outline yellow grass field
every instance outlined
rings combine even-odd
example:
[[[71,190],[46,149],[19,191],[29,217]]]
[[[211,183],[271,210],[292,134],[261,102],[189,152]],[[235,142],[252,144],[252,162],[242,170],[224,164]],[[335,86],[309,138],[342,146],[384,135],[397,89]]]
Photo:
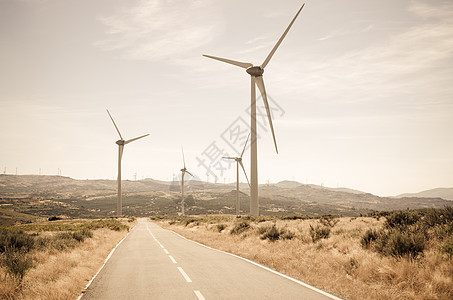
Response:
[[[363,217],[357,218],[343,217],[333,220],[329,237],[313,242],[310,233],[310,225],[314,228],[320,224],[319,219],[297,220],[283,220],[276,218],[261,218],[248,220],[249,227],[237,234],[230,233],[239,228],[238,224],[248,218],[241,218],[220,216],[214,217],[197,217],[175,220],[159,220],[158,224],[197,242],[249,259],[346,299],[453,299],[453,264],[448,255],[440,253],[437,241],[430,242],[425,249],[424,253],[416,258],[387,256],[362,247],[361,238],[368,229],[382,229],[385,218],[375,218]],[[274,225],[291,239],[280,239],[273,241],[261,238],[266,230]]]
[[[27,255],[31,257],[34,267],[28,270],[23,278],[22,283],[18,283],[17,279],[7,273],[4,267],[0,268],[0,299],[32,299],[37,300],[41,299],[45,300],[62,299],[76,299],[81,293],[87,283],[102,265],[106,257],[113,247],[127,234],[128,230],[111,230],[106,228],[94,229],[92,238],[87,238],[82,242],[78,243],[75,247],[62,250],[46,249],[32,250]],[[41,232],[39,236],[51,236],[55,234],[54,232]]]

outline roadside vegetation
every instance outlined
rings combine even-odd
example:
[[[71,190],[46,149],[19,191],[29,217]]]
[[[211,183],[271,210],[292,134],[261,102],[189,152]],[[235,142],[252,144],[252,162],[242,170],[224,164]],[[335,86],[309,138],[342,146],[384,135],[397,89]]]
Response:
[[[100,266],[108,252],[129,229],[128,224],[133,223],[126,220],[110,219],[103,219],[99,220],[61,220],[4,227],[0,228],[0,290],[0,299],[65,299],[76,298],[86,283]]]
[[[153,217],[152,220],[193,240],[252,260],[346,299],[453,299],[453,207],[446,207],[442,209],[423,209],[373,213],[365,217],[342,217],[327,215],[315,218],[304,216],[269,216],[251,217],[219,216]]]

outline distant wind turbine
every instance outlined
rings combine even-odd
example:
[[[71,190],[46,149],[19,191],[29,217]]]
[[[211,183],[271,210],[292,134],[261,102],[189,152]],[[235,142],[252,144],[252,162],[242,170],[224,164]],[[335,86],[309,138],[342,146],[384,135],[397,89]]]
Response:
[[[183,167],[180,171],[182,172],[181,187],[182,200],[181,201],[181,208],[182,216],[186,215],[185,214],[185,208],[184,203],[185,205],[184,192],[184,179],[185,173],[187,173],[193,177],[195,177],[187,170],[185,162],[183,147],[182,149],[182,152],[184,168]]]
[[[117,178],[118,190],[117,211],[117,215],[120,216],[122,215],[122,203],[121,182],[121,161],[124,149],[124,145],[147,136],[150,134],[148,134],[138,137],[131,139],[125,141],[122,137],[122,136],[117,126],[108,110],[107,111],[109,116],[112,121],[115,128],[119,135],[120,139],[120,140],[116,141],[116,143],[119,147],[118,164],[118,180]]]
[[[243,165],[242,161],[242,157],[245,151],[248,140],[250,136],[250,133],[248,136],[242,152],[240,156],[238,157],[222,157],[225,159],[231,159],[236,161],[237,167],[237,177],[236,188],[237,186],[236,195],[236,214],[238,217],[240,208],[239,195],[239,165],[242,167],[243,171],[249,185],[250,187],[250,183],[248,179],[247,174]]]
[[[250,210],[250,214],[254,216],[259,216],[258,187],[258,179],[257,156],[257,142],[256,119],[256,92],[255,83],[260,91],[265,107],[274,142],[275,148],[278,155],[278,150],[273,126],[263,78],[264,69],[267,65],[285,37],[301,11],[305,4],[303,4],[285,31],[264,61],[260,66],[254,66],[252,63],[240,62],[228,59],[205,55],[203,56],[244,68],[251,77],[251,189]]]

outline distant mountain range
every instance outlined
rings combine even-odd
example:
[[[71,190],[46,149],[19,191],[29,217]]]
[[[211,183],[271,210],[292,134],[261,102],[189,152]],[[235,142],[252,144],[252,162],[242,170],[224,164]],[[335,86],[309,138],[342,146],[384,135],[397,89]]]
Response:
[[[0,175],[0,210],[0,214],[12,216],[20,214],[29,214],[37,216],[63,215],[77,217],[101,217],[114,215],[116,207],[116,180],[78,180],[61,176],[27,175]],[[259,191],[260,203],[260,213],[265,214],[304,214],[308,215],[337,214],[355,216],[373,211],[441,207],[453,205],[453,189],[436,189],[415,194],[405,194],[394,197],[381,197],[364,192],[346,188],[331,188],[315,185],[308,185],[293,181],[282,181],[275,184],[262,184]],[[135,181],[123,180],[123,212],[130,215],[143,216],[161,214],[177,214],[180,210],[180,182],[176,179],[170,182],[148,179]],[[187,196],[186,211],[190,214],[211,214],[234,213],[235,209],[236,184],[207,183],[189,179],[186,183]],[[240,198],[242,213],[248,213],[249,203],[249,187],[247,183],[240,183]]]
[[[414,197],[435,198],[440,198],[453,201],[453,188],[434,188],[436,189],[432,189],[415,193],[407,193],[396,196],[397,198],[410,197]]]

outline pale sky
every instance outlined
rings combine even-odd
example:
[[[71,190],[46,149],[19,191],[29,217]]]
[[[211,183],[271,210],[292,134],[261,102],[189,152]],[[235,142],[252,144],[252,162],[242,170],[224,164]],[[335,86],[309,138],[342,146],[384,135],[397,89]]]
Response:
[[[123,160],[123,178],[151,178],[170,181],[182,166],[181,149],[184,145],[187,169],[205,181],[207,170],[199,161],[203,160],[220,182],[235,182],[235,167],[217,158],[223,154],[236,155],[244,141],[230,134],[235,129],[244,130],[249,123],[250,77],[242,69],[203,57],[207,54],[258,64],[262,63],[303,2],[292,0],[282,1],[92,0],[0,0],[0,168],[11,174],[39,174],[55,175],[60,167],[62,175],[81,179],[116,178],[118,136],[106,112],[109,108],[125,140],[148,133],[148,137],[126,145]],[[291,180],[333,187],[347,187],[385,196],[453,185],[453,1],[424,0],[416,1],[307,0],[304,8],[264,73],[265,84],[274,108],[274,125],[279,151],[277,156],[268,126],[258,127],[259,183]],[[244,153],[244,165],[249,169],[250,151]]]

